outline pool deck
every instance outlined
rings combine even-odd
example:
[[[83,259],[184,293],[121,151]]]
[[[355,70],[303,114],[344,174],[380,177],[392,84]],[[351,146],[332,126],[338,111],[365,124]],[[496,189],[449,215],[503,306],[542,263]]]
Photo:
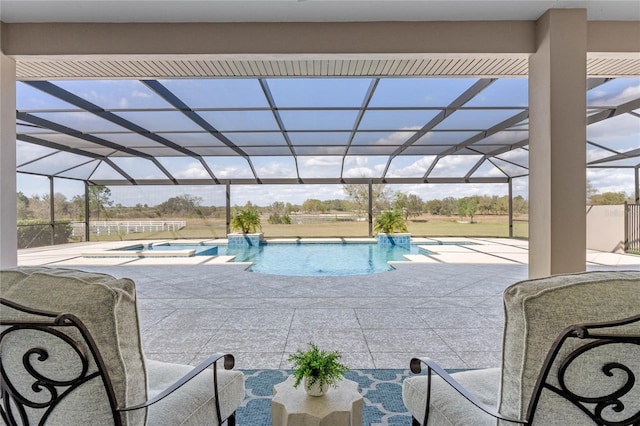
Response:
[[[248,264],[228,263],[228,257],[82,257],[83,253],[96,253],[132,245],[160,241],[94,242],[18,250],[18,265],[64,267],[103,272],[119,277],[129,277],[136,281],[144,350],[149,358],[195,364],[212,352],[229,352],[235,354],[237,367],[243,369],[288,368],[287,355],[313,341],[323,348],[342,350],[345,363],[352,368],[407,368],[413,356],[428,356],[437,360],[446,368],[475,368],[499,366],[503,323],[502,292],[508,286],[527,277],[528,243],[522,240],[495,238],[413,238],[414,243],[427,244],[432,256],[410,255],[406,262],[393,262],[395,271],[362,276],[332,277],[301,277],[266,275],[244,271]],[[619,269],[640,270],[640,256],[587,251],[588,270]],[[171,240],[172,243],[191,242],[222,243],[226,240]],[[475,245],[432,245],[437,242],[466,241]],[[351,241],[372,241],[372,239],[344,239]]]

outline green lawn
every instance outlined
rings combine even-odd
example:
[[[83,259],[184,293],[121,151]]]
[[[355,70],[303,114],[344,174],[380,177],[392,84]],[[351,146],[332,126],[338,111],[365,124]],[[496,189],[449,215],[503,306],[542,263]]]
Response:
[[[415,236],[428,237],[459,236],[480,237],[509,237],[508,220],[507,216],[484,216],[475,218],[475,223],[459,223],[457,217],[422,217],[415,221],[409,221],[407,230]],[[276,225],[267,223],[266,216],[262,219],[262,227],[266,238],[289,237],[368,237],[368,222],[334,222],[307,224]],[[115,235],[91,235],[91,241],[116,241],[120,239],[128,240],[149,239],[204,238],[226,238],[226,233],[224,220],[214,219],[186,219],[188,225],[179,231],[145,232],[133,233],[121,236]],[[513,236],[517,238],[528,238],[528,221],[514,221],[514,231]]]

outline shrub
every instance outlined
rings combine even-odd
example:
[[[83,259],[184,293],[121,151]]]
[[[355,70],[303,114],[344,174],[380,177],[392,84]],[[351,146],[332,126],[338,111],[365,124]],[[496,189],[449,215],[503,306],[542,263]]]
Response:
[[[233,230],[238,230],[245,234],[250,233],[255,233],[258,229],[261,230],[261,223],[260,214],[258,210],[254,209],[245,209],[237,213],[231,220],[230,225]]]
[[[33,219],[31,220],[21,220],[17,221],[17,230],[18,248],[38,247],[51,245],[51,229],[49,221]],[[57,222],[54,227],[54,244],[63,244],[69,242],[69,238],[72,234],[72,228],[69,220],[62,222]]]
[[[389,210],[381,213],[376,219],[374,228],[376,232],[385,233],[404,232],[408,232],[406,221],[403,214],[402,210]]]

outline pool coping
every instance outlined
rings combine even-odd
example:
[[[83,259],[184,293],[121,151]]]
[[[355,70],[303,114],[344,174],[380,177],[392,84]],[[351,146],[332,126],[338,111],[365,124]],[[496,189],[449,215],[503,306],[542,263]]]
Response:
[[[124,241],[96,241],[23,249],[18,250],[18,264],[22,266],[40,265],[57,266],[114,266],[199,265],[222,266],[229,268],[247,269],[252,263],[230,262],[231,256],[149,257],[122,257],[104,256],[126,247],[140,245],[169,243],[180,244],[225,244],[228,240],[221,238],[199,238],[195,239],[147,239]],[[404,254],[406,260],[388,262],[393,267],[407,265],[450,264],[507,264],[524,265],[528,264],[528,240],[493,237],[457,237],[412,237],[412,244],[427,244],[426,248],[434,254],[429,256]],[[586,258],[587,265],[598,266],[624,266],[633,267],[640,266],[640,255],[609,253],[587,249]],[[320,242],[373,242],[374,238],[297,238],[268,238],[268,242],[276,243]],[[435,243],[450,243],[455,241],[473,242],[475,245],[463,245],[455,246]],[[82,257],[89,253],[92,257]]]
[[[141,250],[135,251],[130,249],[139,246],[179,245],[183,244],[215,246],[228,244],[228,239],[177,239],[175,240],[162,240],[146,242],[133,242],[123,247],[106,249],[98,251],[86,251],[81,253],[80,257],[93,259],[104,258],[187,258],[195,256],[196,249],[169,250],[157,251],[157,252]],[[359,237],[348,238],[344,237],[314,238],[272,238],[264,239],[265,245],[274,244],[327,244],[336,243],[351,244],[364,243],[377,244],[377,238]],[[247,269],[253,262],[233,262],[234,256],[197,256],[205,262],[206,257],[216,264],[225,264],[232,263],[236,265],[247,265]],[[436,242],[452,244],[451,238],[435,238],[411,237],[411,245],[417,245]],[[412,262],[423,263],[431,263],[422,258],[430,257],[422,255],[404,255],[406,261],[388,261],[389,265]],[[459,237],[455,242],[467,242]]]

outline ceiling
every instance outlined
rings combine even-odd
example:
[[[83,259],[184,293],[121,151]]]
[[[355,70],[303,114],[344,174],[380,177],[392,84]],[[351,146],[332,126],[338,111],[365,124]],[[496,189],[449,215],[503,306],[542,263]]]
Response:
[[[573,0],[517,0],[513,1],[459,0],[420,0],[416,1],[390,0],[267,0],[248,1],[242,0],[223,1],[212,0],[53,0],[0,0],[0,20],[9,23],[40,22],[289,22],[370,21],[525,20],[536,20],[549,8],[586,8],[588,20],[640,20],[640,6],[636,0],[603,0],[595,1]]]

